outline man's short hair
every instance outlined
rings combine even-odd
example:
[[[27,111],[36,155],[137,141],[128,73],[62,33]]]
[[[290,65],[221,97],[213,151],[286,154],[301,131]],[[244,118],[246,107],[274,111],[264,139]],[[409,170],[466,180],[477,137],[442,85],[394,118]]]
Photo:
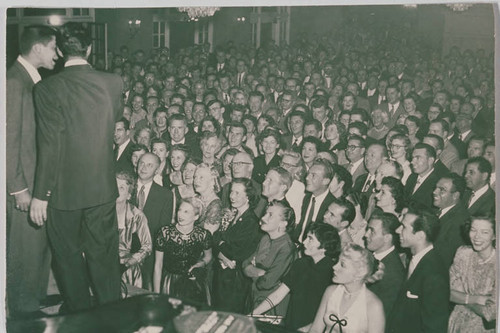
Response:
[[[344,209],[341,215],[341,221],[347,221],[350,225],[354,219],[356,215],[355,207],[354,206],[350,201],[345,198],[333,198],[335,199],[331,202],[336,204]]]
[[[349,128],[354,128],[358,130],[360,132],[361,136],[366,136],[368,131],[368,127],[367,126],[364,122],[357,121],[349,124]]]
[[[415,146],[413,151],[417,150],[418,149],[424,149],[428,158],[430,157],[436,159],[436,150],[430,145],[423,143],[417,143]]]
[[[366,143],[364,138],[358,135],[350,135],[347,140],[348,141],[354,140],[358,142],[360,146],[360,147],[365,148]]]
[[[308,119],[304,124],[304,129],[307,126],[313,125],[316,131],[322,131],[322,125],[320,121],[316,119]]]
[[[347,169],[340,165],[336,164],[337,165],[333,165],[333,177],[337,178],[338,183],[339,182],[343,181],[344,183],[342,190],[344,195],[348,193],[351,189],[353,185],[353,181],[352,176]]]
[[[158,113],[163,113],[168,114],[168,110],[164,107],[160,107],[158,108],[154,111],[153,116],[155,118],[157,117]]]
[[[282,167],[278,166],[270,169],[269,171],[274,171],[278,173],[280,180],[281,184],[286,186],[287,190],[291,187],[293,180],[293,178],[291,174],[285,169]]]
[[[168,126],[170,127],[173,121],[179,120],[184,122],[184,125],[187,126],[187,119],[185,115],[181,113],[177,113],[179,114],[174,114],[169,117],[168,120]]]
[[[467,187],[466,188],[466,183],[464,178],[453,172],[445,175],[446,176],[441,177],[441,179],[448,179],[452,182],[452,186],[451,191],[453,193],[458,192],[461,198]]]
[[[436,141],[436,150],[438,150],[442,151],[444,148],[444,139],[438,135],[434,134],[428,134],[424,136],[425,137],[430,138]]]
[[[69,22],[64,25],[59,30],[60,34],[57,39],[57,44],[59,48],[62,52],[65,58],[73,56],[80,57],[86,57],[86,53],[88,48],[92,43],[90,32],[82,23]]]
[[[317,158],[313,163],[311,167],[314,166],[321,166],[323,169],[323,178],[326,178],[330,180],[331,181],[333,177],[333,167],[330,161],[329,161],[325,159]]]
[[[417,217],[413,223],[413,234],[419,231],[423,231],[425,235],[428,242],[432,242],[436,239],[439,228],[439,221],[438,217],[427,209],[420,207],[420,209],[416,209],[412,207],[410,207],[407,214],[417,215]]]
[[[259,97],[261,102],[265,101],[264,100],[264,95],[259,91],[254,91],[250,92],[248,96],[248,100],[250,100],[251,97]]]
[[[34,45],[40,43],[46,46],[46,45],[56,37],[57,31],[49,26],[39,25],[32,25],[24,28],[23,32],[22,32],[19,44],[20,54],[24,55],[28,55]]]
[[[442,128],[442,130],[448,133],[449,133],[450,127],[449,123],[441,117],[438,118],[434,120],[430,122],[432,123],[430,124],[437,123],[441,124]],[[441,115],[444,113],[440,114]]]
[[[490,178],[492,171],[492,167],[489,161],[484,158],[485,157],[479,156],[478,157],[474,157],[467,160],[466,167],[471,164],[475,163],[479,166],[478,167],[479,172],[488,174],[488,179]]]
[[[396,231],[399,227],[401,224],[399,220],[394,214],[385,212],[376,212],[371,216],[370,220],[375,220],[373,219],[380,220],[382,223],[382,228],[383,234],[391,234],[392,236],[392,242],[393,246],[394,244],[398,239]]]
[[[243,136],[246,136],[247,134],[247,129],[245,125],[244,125],[240,122],[231,122],[229,130],[230,132],[232,128],[242,128],[243,130]]]
[[[121,118],[117,121],[115,122],[118,123],[123,123],[124,125],[125,130],[129,130],[130,128],[130,123],[128,119],[127,121],[127,119],[123,117]]]

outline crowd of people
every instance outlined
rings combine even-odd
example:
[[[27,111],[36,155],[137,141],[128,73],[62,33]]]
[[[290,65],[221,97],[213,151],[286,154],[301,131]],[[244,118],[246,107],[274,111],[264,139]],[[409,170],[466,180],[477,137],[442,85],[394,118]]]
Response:
[[[495,170],[493,55],[481,50],[461,50],[455,46],[444,55],[417,40],[400,40],[368,32],[348,40],[349,25],[343,33],[328,37],[298,39],[294,44],[277,46],[271,43],[258,49],[229,42],[217,47],[213,54],[207,44],[183,49],[171,56],[168,49],[154,49],[148,57],[142,49],[132,52],[124,45],[117,54],[109,53],[110,71],[122,77],[122,117],[114,123],[114,157],[118,196],[116,203],[121,278],[124,283],[209,305],[215,309],[257,316],[279,316],[287,328],[309,332],[494,332],[496,315]]]

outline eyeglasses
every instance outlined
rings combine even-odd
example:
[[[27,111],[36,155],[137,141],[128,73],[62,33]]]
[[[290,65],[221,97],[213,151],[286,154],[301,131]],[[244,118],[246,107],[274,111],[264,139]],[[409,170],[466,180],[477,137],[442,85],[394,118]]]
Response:
[[[402,148],[406,148],[406,146],[402,145],[391,145],[388,147],[393,148],[398,149],[398,150]]]
[[[354,150],[358,148],[361,148],[361,146],[349,145],[345,148],[348,150]]]
[[[247,162],[231,162],[230,165],[232,168],[233,166],[238,167],[244,165],[250,165],[253,163]]]

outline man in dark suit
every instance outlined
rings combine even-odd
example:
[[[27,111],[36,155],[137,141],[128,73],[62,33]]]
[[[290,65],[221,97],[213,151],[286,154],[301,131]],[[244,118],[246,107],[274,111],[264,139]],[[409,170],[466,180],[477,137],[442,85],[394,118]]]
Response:
[[[400,225],[399,221],[396,216],[390,213],[377,213],[371,217],[366,230],[365,237],[366,248],[372,252],[375,258],[381,262],[384,266],[384,274],[382,279],[369,285],[368,288],[377,295],[382,302],[384,307],[384,311],[387,318],[393,307],[405,278],[405,269],[394,245],[397,240],[396,230]]]
[[[152,153],[146,153],[140,157],[137,168],[138,179],[137,182],[137,196],[136,200],[138,208],[142,210],[147,218],[149,227],[153,243],[160,228],[171,223],[174,215],[173,194],[169,189],[161,186],[154,182],[153,179],[159,168],[160,164],[160,160],[158,156]],[[145,259],[141,267],[143,283],[143,288],[152,291],[152,282],[155,257],[154,253]]]
[[[335,199],[328,189],[333,176],[333,171],[332,166],[328,160],[318,159],[312,165],[308,172],[306,179],[306,191],[308,192],[303,199],[302,210],[300,222],[292,233],[292,237],[295,242],[301,243],[306,235],[305,231],[310,224],[322,219],[331,202]]]
[[[14,317],[19,314],[34,312],[39,310],[39,303],[46,295],[50,263],[50,253],[46,236],[46,230],[44,226],[38,227],[32,224],[27,213],[32,196],[36,162],[35,114],[32,91],[34,84],[42,79],[36,69],[42,67],[53,70],[57,58],[56,51],[56,31],[46,26],[27,26],[21,35],[20,46],[21,54],[7,72],[7,95],[6,116],[7,124],[6,139],[6,178],[7,192],[6,196],[7,222],[7,294],[10,316]]]
[[[439,180],[433,193],[434,197],[434,205],[440,209],[438,216],[440,228],[434,243],[436,249],[440,255],[443,262],[449,268],[453,262],[456,250],[461,246],[466,244],[464,233],[465,224],[469,217],[469,213],[462,203],[461,199],[466,187],[464,179],[456,174],[453,173],[443,177]]]
[[[406,332],[410,333],[433,332],[446,332],[448,323],[450,290],[449,283],[449,274],[438,253],[434,248],[433,244],[439,224],[437,217],[432,213],[422,210],[416,211],[410,210],[405,214],[401,224],[397,231],[400,236],[401,247],[407,248],[411,251],[412,257],[408,269],[408,277],[403,284],[386,324],[386,332],[393,333]]]
[[[464,194],[462,201],[467,208],[471,216],[478,215],[488,215],[495,216],[495,193],[489,185],[489,182],[492,170],[491,164],[483,157],[480,157],[475,157],[468,160],[465,170],[464,178],[465,178],[467,189]]]
[[[128,120],[124,118],[120,118],[115,124],[114,137],[114,145],[115,166],[116,172],[122,171],[126,171],[133,174],[134,170],[131,158],[132,154],[132,147],[133,143],[130,138],[130,131],[129,126],[130,124]]]
[[[364,157],[364,166],[368,172],[358,177],[354,183],[353,191],[359,195],[361,210],[363,214],[366,210],[368,203],[368,199],[374,192],[376,184],[375,179],[375,174],[378,168],[385,159],[387,159],[388,155],[385,145],[376,143],[369,146],[366,150]]]
[[[364,159],[363,159],[365,151],[365,140],[361,137],[357,135],[349,135],[346,151],[346,156],[349,163],[343,165],[349,172],[352,176],[354,182],[356,182],[356,179],[367,172],[364,163]]]
[[[398,119],[401,114],[405,113],[403,106],[400,99],[401,94],[398,86],[394,85],[389,85],[386,90],[387,102],[380,105],[381,109],[387,112],[389,116],[389,120],[387,126],[390,130],[396,123]]]
[[[450,172],[449,168],[441,161],[440,157],[444,146],[444,142],[442,138],[437,135],[433,134],[428,134],[424,136],[422,142],[429,145],[433,147],[436,153],[436,158],[434,162],[434,170],[438,178],[442,177]]]
[[[424,143],[420,143],[415,146],[413,151],[411,164],[412,164],[413,173],[409,176],[406,184],[405,185],[405,192],[406,198],[410,201],[414,201],[423,205],[429,208],[433,208],[433,198],[432,193],[439,178],[434,169],[434,162],[436,158],[436,153],[433,147]]]
[[[119,300],[120,294],[120,278],[118,248],[118,233],[115,203],[117,192],[112,146],[114,126],[122,112],[122,80],[119,76],[94,70],[86,60],[91,52],[92,40],[88,31],[81,24],[67,23],[61,30],[57,43],[66,61],[62,72],[38,83],[34,90],[34,99],[37,110],[37,137],[38,149],[35,183],[30,215],[35,224],[42,225],[47,221],[47,231],[53,252],[58,285],[68,310],[73,311],[89,308],[92,304],[89,289],[91,284],[98,304]]]
[[[303,132],[306,119],[305,113],[300,111],[293,111],[289,114],[288,121],[288,125],[290,129],[290,133],[282,137],[283,150],[292,150],[296,152],[300,152],[300,147],[302,143],[303,137]]]

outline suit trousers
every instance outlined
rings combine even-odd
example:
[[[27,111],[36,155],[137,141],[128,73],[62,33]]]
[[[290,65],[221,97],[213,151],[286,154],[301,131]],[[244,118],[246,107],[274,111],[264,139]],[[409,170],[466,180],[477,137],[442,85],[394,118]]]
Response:
[[[115,201],[105,204],[89,208],[67,211],[48,207],[48,215],[47,230],[53,253],[55,274],[64,300],[67,304],[69,311],[81,310],[91,307],[91,299],[89,289],[91,287],[97,299],[98,305],[120,299],[120,276],[118,247],[119,237],[116,215]]]
[[[7,286],[7,296],[10,313],[21,312],[39,311],[40,301],[46,297],[50,267],[51,255],[45,226],[39,227],[33,224],[29,219],[28,213],[20,211],[15,208],[15,201],[13,197],[7,197],[7,204]]]

